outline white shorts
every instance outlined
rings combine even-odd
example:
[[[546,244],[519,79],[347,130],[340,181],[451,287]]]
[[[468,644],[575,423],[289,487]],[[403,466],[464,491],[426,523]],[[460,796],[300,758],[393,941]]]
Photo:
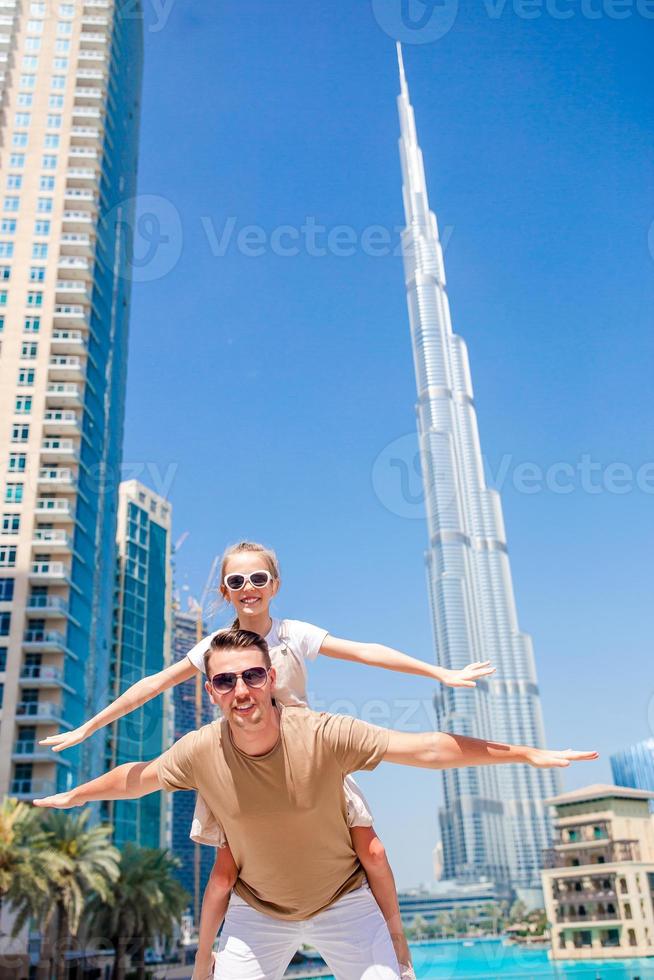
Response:
[[[226,837],[220,822],[216,819],[201,795],[197,795],[190,836],[194,842],[220,848],[227,845]],[[368,804],[357,783],[351,775],[347,775],[344,780],[344,787],[347,810],[347,823],[349,827],[371,827],[373,823],[373,818]]]
[[[252,908],[236,895],[232,894],[222,932],[213,980],[280,980],[294,954],[304,942],[309,944],[320,953],[337,980],[399,980],[400,972],[388,929],[378,906],[367,885],[346,895],[325,910],[310,919],[298,922],[277,919]]]

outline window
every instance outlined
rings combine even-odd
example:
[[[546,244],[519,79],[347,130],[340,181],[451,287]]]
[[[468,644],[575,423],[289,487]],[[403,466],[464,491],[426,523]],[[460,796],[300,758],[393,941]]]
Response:
[[[7,299],[7,295],[8,295],[6,290],[0,290],[0,306],[2,306],[6,305]]]
[[[23,499],[23,493],[24,485],[22,482],[18,483],[14,482],[7,482],[5,489],[5,503],[21,503]]]
[[[12,601],[14,592],[14,578],[0,577],[0,601],[7,602]]]
[[[58,22],[57,27],[57,34],[60,36],[68,36],[72,34],[72,30],[73,26],[72,22]]]
[[[10,167],[15,168],[20,168],[24,167],[25,163],[25,154],[19,153],[15,153],[10,155]]]
[[[7,196],[4,200],[4,211],[18,211],[19,209],[20,200],[19,197]]]
[[[42,165],[43,169],[50,169],[48,170],[56,169],[58,159],[56,155],[44,155],[42,159]]]
[[[37,243],[32,245],[32,259],[46,259],[48,254],[48,245],[45,243]]]
[[[20,76],[20,89],[34,89],[36,84],[36,75],[30,74],[24,74]]]
[[[30,52],[39,52],[41,49],[41,37],[31,37],[27,36],[25,40],[25,51]]]
[[[17,101],[17,105],[21,108],[32,108],[33,104],[33,95],[30,93],[19,93]]]
[[[59,6],[59,17],[68,17],[72,18],[74,15],[74,4],[62,3]]]
[[[15,566],[17,549],[16,546],[6,546],[0,545],[0,567],[10,567]]]
[[[9,174],[7,178],[7,190],[20,190],[22,186],[22,182],[23,178],[22,175]]]
[[[55,186],[55,178],[51,176],[41,176],[39,180],[39,189],[48,191],[49,190],[54,190]]]
[[[63,108],[64,104],[64,97],[61,95],[50,95],[48,104],[49,108],[55,109],[59,108]]]
[[[8,636],[10,631],[11,618],[11,614],[8,612],[2,612],[0,615],[0,636]]]
[[[15,219],[5,219],[0,222],[0,232],[6,234],[14,234],[16,230],[17,223]]]
[[[18,534],[20,529],[20,514],[5,513],[2,517],[1,531],[3,535]]]
[[[0,281],[8,281],[11,277],[11,267],[3,265],[0,268]]]
[[[51,85],[52,89],[60,91],[65,89],[67,80],[66,76],[62,75],[53,75],[51,81]]]
[[[19,472],[24,473],[26,468],[27,457],[25,453],[12,453],[9,454],[8,469],[9,472]]]
[[[0,331],[1,333],[4,329],[4,316],[0,315]]]
[[[62,122],[62,115],[58,113],[48,113],[46,121],[46,127],[53,129],[57,129],[61,128]]]
[[[14,246],[13,242],[5,241],[0,241],[0,257],[7,258],[13,257],[14,251]]]
[[[60,57],[54,59],[53,64],[54,69],[58,71],[67,71],[69,66],[69,59]]]
[[[30,386],[34,384],[35,372],[34,368],[19,368],[18,377],[18,386]]]
[[[35,223],[35,227],[34,234],[38,236],[46,236],[50,234],[51,226],[51,222],[48,220],[37,220]]]
[[[7,657],[7,648],[3,647],[0,647],[0,672],[6,671]]]
[[[26,148],[28,145],[28,133],[14,133],[12,136],[12,147],[17,148]]]
[[[53,134],[46,134],[44,138],[44,144],[45,148],[49,148],[54,149],[59,148],[60,144],[60,139],[59,135]]]
[[[11,441],[14,443],[18,443],[27,442],[29,437],[29,425],[21,424],[14,424],[12,427],[12,434]],[[36,347],[36,345],[25,345],[24,343],[23,348],[27,346],[32,346]]]
[[[45,267],[40,266],[34,267],[34,266],[30,268],[30,282],[43,282],[45,279]]]
[[[24,112],[19,112],[15,114],[15,118],[14,125],[18,128],[29,128],[31,121],[31,114]]]
[[[36,34],[42,34],[43,30],[43,24],[41,20],[36,20],[32,19],[27,21],[27,29],[29,33]]]
[[[24,321],[24,331],[30,333],[38,333],[40,330],[40,317],[26,317]]]
[[[18,395],[20,396],[16,396],[15,405],[15,414],[30,414],[32,407],[32,396]]]
[[[38,349],[38,344],[34,342],[23,342],[21,348],[21,358],[33,359],[37,357]]]
[[[56,39],[55,50],[57,53],[64,54],[70,51],[70,40]]]
[[[46,12],[46,4],[42,2],[32,2],[30,5],[30,15],[38,17],[44,17]]]
[[[39,197],[37,200],[37,213],[51,213],[53,209],[53,202],[52,198]]]
[[[32,69],[34,70],[38,68],[38,57],[31,55],[25,55],[23,58],[22,65],[23,69],[27,69],[28,70]]]
[[[43,295],[41,292],[33,292],[29,291],[27,297],[27,305],[32,306],[37,306],[37,307],[42,305]]]

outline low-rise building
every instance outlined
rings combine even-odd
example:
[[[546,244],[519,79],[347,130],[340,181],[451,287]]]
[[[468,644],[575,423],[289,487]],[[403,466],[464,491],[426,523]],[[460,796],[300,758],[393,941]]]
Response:
[[[555,809],[553,848],[546,851],[542,876],[546,910],[551,929],[552,959],[616,958],[654,955],[654,822],[649,810],[649,802],[654,796],[651,792],[610,785],[595,785],[560,795],[548,801]]]

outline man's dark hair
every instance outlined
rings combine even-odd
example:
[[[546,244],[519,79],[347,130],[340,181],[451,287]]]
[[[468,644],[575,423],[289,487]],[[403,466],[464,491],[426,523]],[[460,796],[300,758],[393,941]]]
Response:
[[[216,632],[204,656],[204,673],[209,678],[209,661],[212,654],[216,651],[232,649],[246,649],[254,646],[261,652],[266,668],[271,668],[271,660],[267,642],[263,637],[252,631],[234,628],[229,628]]]

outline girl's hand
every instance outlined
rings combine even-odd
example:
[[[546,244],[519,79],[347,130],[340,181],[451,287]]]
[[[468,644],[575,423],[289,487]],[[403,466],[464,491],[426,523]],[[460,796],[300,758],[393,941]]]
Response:
[[[483,662],[475,662],[467,666],[460,670],[451,670],[444,668],[438,668],[438,679],[447,686],[456,687],[475,688],[477,680],[487,677],[495,672],[495,668],[491,666],[490,660]]]
[[[538,768],[562,768],[569,767],[572,762],[587,761],[592,761],[598,758],[599,754],[593,751],[555,750],[541,749],[530,747],[525,748],[526,762],[533,767]]]
[[[33,804],[38,807],[44,808],[67,809],[81,804],[74,801],[72,792],[65,792],[39,799],[34,799]]]
[[[49,736],[39,741],[39,745],[50,746],[55,753],[74,746],[82,742],[93,733],[86,723],[69,732],[64,732]]]

